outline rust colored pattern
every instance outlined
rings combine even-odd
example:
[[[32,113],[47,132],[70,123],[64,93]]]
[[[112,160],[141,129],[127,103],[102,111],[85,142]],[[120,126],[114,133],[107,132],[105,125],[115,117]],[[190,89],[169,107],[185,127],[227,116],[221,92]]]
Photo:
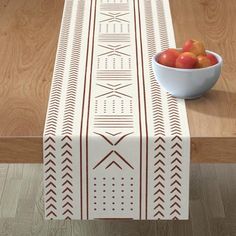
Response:
[[[174,37],[168,1],[160,0],[93,0],[89,1],[81,0],[66,0],[65,4],[61,30],[44,134],[44,172],[45,194],[45,209],[47,219],[178,219],[188,219],[189,165],[190,146],[188,126],[184,101],[172,97],[163,90],[156,81],[152,70],[151,59],[154,54],[168,47],[175,47]]]

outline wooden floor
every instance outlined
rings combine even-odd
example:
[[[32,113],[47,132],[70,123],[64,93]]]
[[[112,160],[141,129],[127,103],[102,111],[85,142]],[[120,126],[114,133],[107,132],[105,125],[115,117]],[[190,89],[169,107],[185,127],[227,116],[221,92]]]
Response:
[[[44,221],[43,216],[42,177],[42,165],[38,164],[28,164],[22,165],[19,164],[1,165],[0,166],[0,236],[6,236],[10,235],[14,236],[43,235],[41,236],[53,235],[68,236],[66,235],[97,236],[165,236],[193,236],[236,236],[236,164],[229,165],[223,164],[219,165],[207,164],[192,164],[191,169],[190,210],[191,220],[187,221],[162,222],[152,221],[89,221],[85,222],[77,221]]]

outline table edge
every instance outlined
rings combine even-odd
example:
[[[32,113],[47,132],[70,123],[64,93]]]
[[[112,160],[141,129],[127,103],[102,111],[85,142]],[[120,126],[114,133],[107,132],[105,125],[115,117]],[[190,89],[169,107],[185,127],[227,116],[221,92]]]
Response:
[[[236,163],[236,137],[191,137],[191,163]],[[43,163],[43,139],[41,136],[23,137],[0,137],[0,163]]]

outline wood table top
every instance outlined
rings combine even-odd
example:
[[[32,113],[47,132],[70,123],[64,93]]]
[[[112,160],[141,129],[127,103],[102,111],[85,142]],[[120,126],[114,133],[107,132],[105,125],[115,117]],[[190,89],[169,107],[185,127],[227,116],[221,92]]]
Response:
[[[2,0],[0,4],[0,124],[0,162],[20,163],[42,163],[42,137],[52,76],[63,8],[64,0],[53,0],[49,1],[39,0],[35,1],[25,0]],[[236,7],[233,0],[224,1],[190,0],[170,0],[171,9],[177,47],[181,47],[183,41],[189,38],[198,39],[204,42],[207,48],[222,55],[224,62],[222,74],[220,79],[211,91],[199,99],[186,101],[191,138],[191,158],[193,162],[213,162],[217,163],[228,162],[236,162],[236,40],[236,29],[233,23]]]

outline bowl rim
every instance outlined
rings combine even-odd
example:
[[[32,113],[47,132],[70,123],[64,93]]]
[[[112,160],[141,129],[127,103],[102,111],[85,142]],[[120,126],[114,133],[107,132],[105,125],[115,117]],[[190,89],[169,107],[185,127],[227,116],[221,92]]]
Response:
[[[201,71],[208,70],[218,66],[218,65],[222,65],[223,61],[222,57],[218,54],[212,51],[208,50],[206,50],[207,53],[211,53],[212,54],[217,58],[218,62],[217,64],[209,66],[210,67],[201,68],[197,68],[187,69],[181,68],[169,67],[161,64],[157,62],[156,58],[164,51],[159,52],[153,56],[152,61],[159,66],[165,68],[167,68],[174,71],[182,71],[186,72]],[[180,50],[183,48],[175,48],[174,49]]]

